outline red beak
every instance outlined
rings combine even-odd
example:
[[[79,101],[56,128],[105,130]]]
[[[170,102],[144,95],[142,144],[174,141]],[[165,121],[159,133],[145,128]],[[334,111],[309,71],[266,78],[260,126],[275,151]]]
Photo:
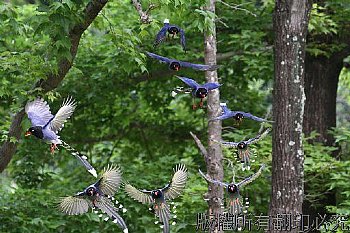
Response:
[[[29,131],[28,130],[25,134],[25,136],[29,136],[33,134]]]
[[[179,71],[179,67],[175,67],[175,70],[178,71]]]

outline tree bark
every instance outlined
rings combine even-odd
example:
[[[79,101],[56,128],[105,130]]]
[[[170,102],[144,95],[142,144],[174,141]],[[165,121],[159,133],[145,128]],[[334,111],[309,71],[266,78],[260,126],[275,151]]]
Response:
[[[304,129],[305,135],[310,135],[311,131],[315,131],[319,134],[314,141],[320,142],[328,146],[334,145],[334,137],[327,131],[336,126],[336,105],[337,91],[340,72],[343,67],[343,59],[349,55],[349,46],[346,49],[334,54],[329,58],[321,56],[317,57],[307,54],[306,57],[306,66],[305,87],[306,101],[304,117]]]
[[[273,100],[273,117],[275,122],[273,134],[272,177],[272,188],[269,214],[272,218],[280,214],[290,214],[294,217],[302,213],[302,207],[304,191],[303,182],[303,166],[304,158],[302,141],[304,106],[305,102],[304,85],[305,48],[308,22],[311,5],[311,1],[297,0],[276,0],[274,12],[275,49],[274,53],[275,61],[275,70]],[[269,232],[298,232],[299,229],[282,229],[270,222]]]
[[[318,56],[317,57],[307,53],[305,63],[305,89],[306,101],[303,126],[305,135],[308,136],[314,131],[318,133],[315,139],[309,140],[310,143],[319,142],[327,146],[336,146],[334,136],[328,131],[335,127],[336,127],[336,107],[338,83],[340,73],[344,65],[342,60],[350,54],[350,40],[345,29],[344,32],[339,35],[313,37],[309,39],[317,42],[319,44],[323,43],[328,44],[346,44],[347,46],[340,51],[333,53],[330,57]],[[327,192],[323,199],[319,199],[319,202],[324,206],[320,207],[313,207],[309,201],[305,200],[303,204],[303,210],[304,214],[308,214],[313,220],[318,214],[322,215],[328,213],[325,206],[336,205],[336,191],[319,190],[322,192]],[[309,189],[307,182],[305,185],[305,193],[307,194]],[[338,156],[339,150],[333,152],[334,157]]]
[[[223,159],[221,147],[218,143],[214,143],[211,139],[217,140],[221,140],[221,121],[210,121],[208,124],[208,146],[207,151],[208,153],[206,158],[207,172],[212,179],[223,181],[223,168],[222,161]],[[209,214],[217,215],[222,214],[222,210],[221,206],[223,203],[223,187],[209,183],[207,196],[209,209]],[[205,51],[205,64],[215,65],[217,61],[216,52],[217,54],[215,22],[213,22],[214,26],[212,32],[206,32],[204,41]],[[210,91],[207,101],[208,115],[208,119],[211,119],[221,114],[220,99],[220,93],[218,88],[214,90]],[[218,83],[218,76],[217,71],[206,71],[206,81]],[[215,6],[216,0],[210,0],[207,9],[215,14]],[[211,231],[214,232],[221,232],[220,228]]]
[[[72,60],[65,59],[61,60],[58,64],[58,73],[51,73],[47,75],[47,79],[41,79],[36,83],[35,87],[42,87],[42,92],[40,93],[45,93],[54,89],[59,85],[72,66],[74,61],[82,34],[86,30],[106,4],[109,0],[91,0],[85,8],[84,12],[83,21],[79,23],[72,28],[69,33],[69,37],[71,42],[70,52],[72,56]],[[10,127],[8,136],[8,140],[4,142],[0,149],[0,172],[3,172],[5,168],[6,168],[17,148],[17,144],[9,140],[13,137],[19,140],[20,136],[21,129],[21,123],[25,114],[24,109],[23,109],[14,116]]]

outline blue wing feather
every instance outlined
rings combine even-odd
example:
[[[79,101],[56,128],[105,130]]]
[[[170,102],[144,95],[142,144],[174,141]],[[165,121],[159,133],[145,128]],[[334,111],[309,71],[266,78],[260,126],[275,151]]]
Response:
[[[180,65],[183,67],[191,68],[196,70],[205,71],[212,71],[217,69],[219,67],[216,65],[210,65],[196,64],[188,62],[180,61]]]
[[[169,25],[164,25],[158,33],[157,35],[153,46],[155,47],[159,45],[161,43],[166,39],[166,34],[169,27]]]
[[[214,180],[206,176],[205,175],[200,169],[199,171],[200,175],[206,180],[211,183],[221,186],[225,187],[227,188],[229,184],[227,184],[227,183],[216,180]]]
[[[208,90],[213,90],[219,88],[221,85],[217,83],[206,83],[203,85],[201,86],[205,88]]]
[[[268,120],[258,117],[257,117],[248,112],[238,112],[236,113],[240,113],[246,118],[247,118],[260,122],[265,122]]]
[[[181,29],[179,29],[180,33],[180,42],[184,51],[186,51],[186,45],[185,32]]]
[[[170,64],[172,61],[176,61],[172,59],[171,59],[161,56],[158,55],[150,52],[146,52],[147,55],[152,58],[159,60],[161,62]]]
[[[189,78],[176,76],[177,77],[181,80],[186,84],[191,87],[191,88],[196,89],[200,86],[197,82],[192,79]]]

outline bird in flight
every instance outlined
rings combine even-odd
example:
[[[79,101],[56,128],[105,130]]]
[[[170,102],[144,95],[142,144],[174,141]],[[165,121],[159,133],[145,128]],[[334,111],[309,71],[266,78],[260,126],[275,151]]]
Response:
[[[96,171],[91,165],[88,161],[86,156],[83,155],[69,145],[65,142],[58,136],[58,132],[64,127],[64,124],[68,118],[70,118],[76,108],[76,104],[72,97],[67,97],[63,102],[61,107],[55,115],[52,114],[49,106],[45,100],[41,98],[38,98],[33,101],[27,103],[25,107],[25,112],[27,113],[28,117],[31,122],[31,127],[26,131],[25,136],[33,135],[41,140],[51,143],[50,150],[53,154],[56,148],[57,150],[57,145],[60,145],[70,151],[72,155],[76,157],[93,176],[97,177]]]
[[[123,219],[118,213],[117,209],[114,205],[110,198],[114,196],[119,187],[121,183],[121,177],[122,173],[119,167],[111,165],[112,166],[108,165],[104,170],[101,176],[98,181],[90,185],[81,192],[76,193],[75,195],[61,198],[58,207],[60,211],[68,215],[78,215],[86,213],[90,209],[99,209],[110,217],[114,223],[118,225],[122,229],[124,233],[128,233],[128,229],[126,224]]]
[[[166,40],[167,36],[172,35],[172,38],[179,34],[180,36],[180,42],[184,51],[186,52],[186,45],[185,32],[178,26],[169,24],[169,19],[165,19],[164,21],[164,25],[157,34],[156,37],[154,44],[154,47],[156,47],[160,44]]]
[[[201,109],[203,106],[203,99],[206,98],[209,93],[209,91],[219,88],[221,85],[217,83],[211,83],[199,84],[195,81],[192,79],[184,77],[176,76],[178,78],[182,81],[188,86],[190,87],[192,96],[193,98],[193,102],[192,109],[196,110],[197,106],[195,102],[195,98],[199,98],[200,99],[199,106]]]
[[[243,120],[245,118],[247,118],[255,121],[262,122],[272,122],[274,121],[269,121],[265,119],[255,116],[252,114],[248,112],[238,111],[232,111],[228,108],[226,103],[220,103],[221,109],[222,107],[222,111],[221,115],[212,119],[209,120],[211,121],[220,120],[224,120],[229,118],[233,118],[239,125]]]
[[[250,183],[256,179],[260,176],[265,167],[264,163],[258,171],[254,174],[237,183],[231,182],[233,183],[227,183],[216,180],[211,178],[207,175],[205,175],[200,169],[199,172],[200,174],[207,182],[221,186],[225,188],[228,196],[227,201],[227,205],[228,211],[230,214],[237,215],[241,214],[243,209],[242,205],[240,192],[239,192],[241,188]]]
[[[271,128],[267,128],[263,133],[256,136],[256,137],[238,142],[231,142],[212,140],[213,141],[221,144],[222,146],[232,148],[237,148],[237,153],[240,160],[242,164],[242,170],[246,170],[244,169],[250,170],[250,159],[252,155],[252,153],[249,147],[252,144],[254,144],[266,137],[271,130]]]
[[[180,164],[175,167],[173,177],[170,183],[169,183],[162,188],[151,190],[146,190],[144,189],[140,190],[129,184],[125,184],[125,190],[128,195],[135,200],[140,202],[143,204],[148,204],[152,205],[154,211],[159,220],[163,225],[163,233],[170,233],[170,227],[169,223],[170,217],[170,209],[167,203],[167,200],[171,200],[177,198],[181,193],[185,187],[187,179],[187,170],[184,164]]]
[[[184,67],[189,68],[191,68],[195,70],[204,71],[212,71],[217,69],[219,67],[216,65],[207,65],[197,64],[181,61],[174,59],[172,59],[155,54],[150,52],[146,52],[146,54],[150,57],[159,61],[162,63],[164,63],[168,64],[170,70],[177,71]]]

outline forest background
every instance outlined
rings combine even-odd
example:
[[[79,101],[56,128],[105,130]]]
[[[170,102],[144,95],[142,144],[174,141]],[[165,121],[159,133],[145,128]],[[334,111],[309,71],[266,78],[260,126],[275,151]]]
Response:
[[[173,167],[180,162],[185,163],[189,171],[189,179],[183,196],[175,200],[177,207],[177,224],[171,227],[173,232],[194,232],[197,214],[207,211],[207,203],[202,199],[207,190],[207,184],[198,174],[198,168],[205,170],[205,162],[189,132],[194,133],[207,145],[207,109],[192,110],[190,95],[177,95],[174,99],[170,94],[173,89],[183,84],[165,66],[150,60],[144,55],[143,51],[153,51],[153,41],[165,18],[185,29],[188,51],[184,53],[176,40],[162,45],[155,51],[160,54],[197,63],[204,63],[204,32],[210,32],[215,25],[217,36],[217,61],[220,66],[218,72],[221,101],[226,102],[231,109],[250,112],[258,116],[271,118],[272,94],[274,75],[274,57],[273,53],[274,37],[273,14],[275,3],[271,0],[241,1],[217,1],[215,14],[205,9],[207,2],[202,0],[158,0],[141,2],[144,11],[153,3],[156,7],[148,12],[152,21],[148,23],[142,23],[132,1],[125,0],[108,2],[81,37],[76,56],[71,50],[72,42],[70,36],[75,25],[83,20],[82,13],[89,1],[85,0],[73,1],[68,0],[56,1],[13,0],[0,2],[0,145],[4,146],[7,141],[18,146],[8,166],[4,154],[0,154],[0,232],[90,232],[117,231],[116,226],[110,222],[106,222],[93,213],[80,216],[65,216],[55,208],[58,197],[74,194],[94,181],[64,148],[51,155],[47,145],[34,138],[24,138],[24,131],[31,125],[27,119],[23,120],[19,139],[9,136],[13,118],[27,100],[34,98],[43,90],[34,86],[41,79],[50,78],[48,74],[60,76],[65,65],[74,60],[73,64],[57,87],[44,94],[52,109],[58,109],[64,96],[72,95],[78,102],[78,107],[60,135],[75,148],[86,154],[98,172],[109,163],[119,164],[123,171],[123,177],[136,186],[150,189],[163,186],[170,179]],[[350,2],[334,0],[330,1],[315,1],[311,8],[306,50],[305,89],[306,99],[304,121],[304,182],[305,188],[304,205],[305,213],[350,214],[350,171],[349,123],[350,101],[349,91],[350,81],[350,38],[349,34]],[[270,136],[252,147],[256,157],[251,172],[256,171],[263,162],[267,166],[261,177],[242,190],[242,195],[250,200],[249,213],[267,215],[271,196],[271,176],[272,144]],[[122,190],[115,196],[128,210],[123,216],[131,232],[157,232],[156,220],[147,207],[133,201]],[[223,139],[235,141],[254,137],[260,129],[260,124],[246,119],[240,126],[233,129],[233,120],[223,121]],[[225,173],[224,180],[229,182],[234,174],[237,181],[252,173],[242,172],[233,151],[225,149],[223,164]],[[204,73],[182,70],[179,74],[205,83]]]

